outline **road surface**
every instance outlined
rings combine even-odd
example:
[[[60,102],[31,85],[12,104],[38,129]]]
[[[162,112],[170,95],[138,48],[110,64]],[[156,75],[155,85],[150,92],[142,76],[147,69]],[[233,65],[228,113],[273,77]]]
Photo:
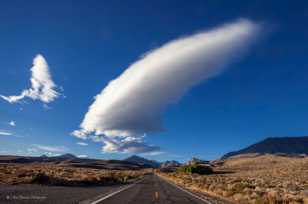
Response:
[[[155,175],[147,175],[144,179],[137,183],[132,185],[128,186],[122,190],[119,190],[110,196],[110,195],[103,196],[99,199],[91,202],[91,204],[211,204],[211,202],[197,196],[174,185]]]
[[[142,179],[133,184],[95,187],[65,187],[57,186],[23,185],[0,185],[0,204],[31,204],[35,203],[50,204],[59,204],[57,203],[66,204],[207,204],[226,203],[211,198],[199,197],[155,175],[147,175]]]
[[[106,194],[110,194],[118,189],[123,187],[123,185],[102,186],[82,187],[55,186],[40,185],[28,184],[21,184],[19,185],[0,185],[0,204],[77,204],[84,200],[97,198],[99,196]]]

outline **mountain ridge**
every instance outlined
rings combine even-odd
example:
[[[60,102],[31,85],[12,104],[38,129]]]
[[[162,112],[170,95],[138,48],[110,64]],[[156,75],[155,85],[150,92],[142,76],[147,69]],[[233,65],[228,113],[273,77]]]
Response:
[[[157,168],[160,166],[160,163],[154,160],[150,160],[136,155],[133,155],[125,159],[122,160],[125,161],[126,161],[134,163],[141,165],[146,165],[150,167]]]
[[[308,156],[308,136],[302,136],[300,137],[269,137],[261,141],[248,146],[248,147],[235,151],[230,152],[222,156],[222,159],[224,159],[241,154],[253,153],[266,154],[266,153],[271,154],[290,154],[288,155],[297,154],[307,154]]]
[[[45,163],[57,165],[85,168],[104,169],[127,170],[135,170],[147,168],[150,166],[131,162],[123,160],[109,160],[97,159],[83,158],[79,158],[72,154],[64,154],[62,155],[49,157],[45,155],[37,156],[29,156],[7,155],[0,155],[0,164],[32,164],[36,163],[43,164]]]

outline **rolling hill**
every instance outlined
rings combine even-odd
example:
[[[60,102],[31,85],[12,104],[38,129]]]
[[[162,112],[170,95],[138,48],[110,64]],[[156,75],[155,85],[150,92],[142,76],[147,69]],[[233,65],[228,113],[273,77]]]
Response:
[[[43,163],[47,164],[47,163],[60,166],[67,166],[83,168],[103,169],[124,170],[136,170],[150,167],[149,165],[141,163],[137,163],[123,160],[107,160],[95,159],[83,158],[79,158],[72,154],[65,154],[60,156],[48,157],[44,155],[39,157],[27,156],[4,155],[0,155],[0,164],[22,164]]]

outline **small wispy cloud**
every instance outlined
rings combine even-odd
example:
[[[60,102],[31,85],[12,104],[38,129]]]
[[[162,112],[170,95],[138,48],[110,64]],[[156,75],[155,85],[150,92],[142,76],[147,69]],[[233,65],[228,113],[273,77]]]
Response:
[[[15,127],[16,125],[15,121],[11,121],[10,120],[9,125]]]
[[[62,154],[51,152],[44,152],[43,154],[49,157],[56,157],[61,155]]]
[[[150,152],[142,153],[142,155],[149,156],[155,156],[159,155],[166,154],[166,152],[160,151],[152,151],[154,152]]]
[[[49,67],[45,59],[42,55],[41,56],[40,54],[35,57],[33,61],[33,65],[31,69],[32,75],[30,80],[32,85],[31,88],[23,90],[20,95],[16,95],[8,96],[0,95],[0,97],[9,102],[10,103],[16,103],[20,101],[26,97],[30,98],[33,100],[39,100],[43,102],[44,103],[49,103],[56,99],[56,98],[60,96],[60,93],[56,91],[57,86],[56,85],[53,81],[50,74]]]
[[[33,144],[34,147],[40,150],[46,151],[49,152],[64,152],[68,151],[68,148],[64,146],[51,146],[45,145]]]
[[[12,136],[16,138],[24,138],[24,136],[15,134],[15,133],[10,132],[6,130],[0,130],[0,136]]]
[[[13,133],[5,131],[1,131],[0,129],[0,136],[12,136],[13,134]]]
[[[0,150],[0,154],[4,154],[9,152],[6,150]]]
[[[88,146],[88,143],[82,142],[78,142],[75,144],[82,146]]]
[[[88,158],[88,155],[77,155],[78,158]]]
[[[27,152],[31,154],[32,153],[36,153],[39,151],[37,150],[39,149],[35,148],[29,147],[31,148],[27,148]]]

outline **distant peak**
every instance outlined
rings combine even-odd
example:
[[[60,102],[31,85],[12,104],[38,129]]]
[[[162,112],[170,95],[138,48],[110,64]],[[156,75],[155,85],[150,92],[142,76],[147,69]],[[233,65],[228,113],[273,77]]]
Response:
[[[66,154],[64,154],[57,157],[59,157],[69,159],[73,159],[77,158],[75,155],[68,153]]]
[[[133,155],[129,157],[123,160],[126,161],[138,164],[144,165],[148,165],[153,167],[157,167],[161,164],[160,163],[154,160],[150,160],[136,155]]]

